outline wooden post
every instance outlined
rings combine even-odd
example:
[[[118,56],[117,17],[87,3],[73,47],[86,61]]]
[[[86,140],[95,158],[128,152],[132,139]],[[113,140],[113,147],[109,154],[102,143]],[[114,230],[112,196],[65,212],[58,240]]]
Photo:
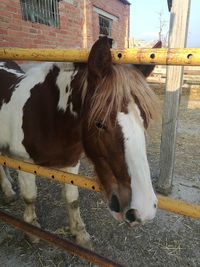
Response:
[[[183,76],[183,66],[167,66],[167,74],[166,89],[163,114],[162,127],[161,149],[160,152],[160,174],[158,182],[158,186],[157,190],[163,194],[167,194],[171,193],[173,177],[174,169],[175,151],[176,135],[178,116],[180,98],[182,86]],[[190,4],[190,0],[173,0],[172,5],[170,21],[169,42],[169,48],[181,48],[185,47],[186,43],[188,28],[189,14]]]

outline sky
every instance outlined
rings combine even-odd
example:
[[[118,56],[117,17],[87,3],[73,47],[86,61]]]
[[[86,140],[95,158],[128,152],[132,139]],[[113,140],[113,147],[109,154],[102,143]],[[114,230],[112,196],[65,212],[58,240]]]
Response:
[[[130,9],[130,37],[134,37],[134,38],[143,40],[147,42],[151,42],[158,39],[159,25],[159,13],[162,13],[162,20],[165,21],[165,35],[167,34],[169,27],[170,14],[168,10],[167,0],[128,0],[131,4]],[[200,47],[200,0],[191,0],[189,23],[188,35],[187,42],[187,47]]]

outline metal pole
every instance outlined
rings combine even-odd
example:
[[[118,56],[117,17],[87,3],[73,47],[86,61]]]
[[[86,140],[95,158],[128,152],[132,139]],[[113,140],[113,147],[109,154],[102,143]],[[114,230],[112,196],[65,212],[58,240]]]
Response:
[[[98,182],[94,179],[79,175],[77,175],[69,173],[63,171],[59,171],[54,169],[42,167],[43,166],[36,165],[26,162],[24,162],[14,159],[3,156],[0,155],[0,164],[11,168],[16,169],[30,173],[50,179],[56,181],[64,183],[72,184],[83,188],[99,192],[100,190],[101,192],[101,188]]]
[[[100,266],[109,267],[122,267],[122,265],[121,265],[103,257],[94,252],[91,251],[78,245],[68,241],[60,238],[56,235],[49,232],[43,230],[37,227],[27,223],[21,220],[17,219],[10,215],[0,210],[0,220],[1,220],[5,223],[13,226],[29,234],[39,237],[39,239],[46,241],[51,244],[56,246],[61,249],[73,255],[80,257],[84,259]]]
[[[57,170],[43,167],[29,163],[17,160],[2,156],[0,156],[0,163],[1,165],[27,172],[47,178],[59,182],[72,184],[80,187],[98,192],[102,190],[100,185],[97,180],[79,175],[72,174]],[[171,212],[173,212],[181,215],[188,216],[193,218],[200,219],[200,206],[173,199],[159,195],[158,196],[158,208]]]
[[[144,48],[139,49],[111,50],[113,62],[121,64],[140,64],[173,65],[179,65],[200,66],[200,48],[168,48],[170,49],[162,48],[150,48],[152,49]],[[34,49],[12,48],[0,48],[0,60],[23,60],[42,61],[79,62],[87,62],[89,53],[89,49]]]

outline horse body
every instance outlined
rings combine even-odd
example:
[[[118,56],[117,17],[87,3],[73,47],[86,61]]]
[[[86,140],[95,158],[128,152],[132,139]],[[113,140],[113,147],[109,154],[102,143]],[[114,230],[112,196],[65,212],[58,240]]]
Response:
[[[76,70],[73,64],[65,63],[46,63],[31,69],[25,74],[21,69],[13,70],[13,63],[5,62],[0,64],[0,79],[3,80],[5,73],[9,75],[3,85],[3,91],[1,88],[0,101],[1,105],[0,114],[1,129],[0,134],[0,149],[3,154],[7,154],[19,158],[42,165],[54,167],[78,174],[79,160],[83,149],[81,141],[80,120],[73,108],[72,103],[72,95],[70,85],[72,77]],[[71,231],[76,237],[78,243],[85,246],[90,246],[89,236],[86,231],[80,215],[78,204],[78,191],[76,187],[70,185],[66,185],[64,191],[67,202],[67,209],[69,214],[70,226]],[[34,175],[18,171],[19,182],[21,193],[26,204],[24,215],[24,221],[38,225],[37,218],[34,205],[37,194],[37,190]],[[9,174],[7,169],[0,167],[1,187],[6,196],[8,201],[14,198],[15,194],[7,177]],[[63,74],[67,75],[67,79],[63,79]],[[12,86],[9,84],[12,79]],[[70,112],[65,112],[67,108]]]
[[[72,74],[75,70],[71,71],[72,63],[69,70],[69,63],[61,64],[50,63],[46,63],[30,70],[25,74],[20,75],[20,81],[18,81],[18,76],[14,74],[16,79],[16,84],[12,91],[12,95],[9,102],[2,105],[0,116],[0,120],[3,126],[0,135],[0,147],[9,147],[9,153],[14,156],[32,160],[36,163],[47,166],[60,167],[72,166],[78,162],[82,149],[82,145],[80,139],[80,119],[73,115],[72,104],[69,99],[72,95],[70,91],[66,93],[67,87],[69,91]],[[65,80],[61,76],[67,72],[68,76]],[[69,112],[65,112],[64,105],[67,110],[69,106]],[[7,90],[11,90],[8,86]],[[64,93],[65,96],[63,100]]]
[[[125,220],[132,224],[150,220],[155,216],[157,200],[152,187],[145,145],[145,129],[153,115],[155,102],[152,94],[146,83],[143,74],[147,76],[152,71],[152,66],[137,66],[137,69],[132,66],[125,66],[113,65],[108,42],[105,37],[94,44],[89,56],[88,64],[58,63],[45,63],[32,68],[25,73],[14,63],[0,63],[0,79],[4,82],[0,90],[0,151],[38,164],[66,170],[77,174],[81,153],[84,151],[93,164],[108,201],[108,205],[114,217],[120,220]],[[79,208],[77,204],[78,198],[78,189],[71,185],[65,185],[65,193],[70,220],[70,228],[79,243],[86,245],[89,241],[89,236],[80,217]],[[19,179],[22,195],[26,203],[24,219],[29,222],[37,224],[37,219],[34,208],[34,203],[37,193],[34,176],[19,171]],[[14,193],[10,184],[6,178],[5,170],[0,166],[2,190],[10,198]]]

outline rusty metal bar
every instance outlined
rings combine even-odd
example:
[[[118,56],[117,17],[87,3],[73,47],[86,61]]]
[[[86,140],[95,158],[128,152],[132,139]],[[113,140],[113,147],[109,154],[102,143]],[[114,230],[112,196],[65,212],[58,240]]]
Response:
[[[27,172],[47,178],[59,182],[72,184],[83,188],[99,192],[102,190],[100,185],[97,180],[87,177],[73,174],[48,168],[43,167],[29,163],[9,158],[4,156],[0,156],[0,163],[1,165]],[[197,205],[178,200],[173,199],[159,195],[157,195],[158,199],[158,208],[171,212],[173,212],[182,215],[191,217],[196,219],[200,219],[200,205]]]
[[[47,231],[45,231],[37,227],[27,223],[12,216],[0,210],[0,220],[1,220],[5,223],[13,226],[18,229],[22,230],[28,234],[34,235],[42,240],[46,241],[51,244],[56,246],[61,249],[71,254],[82,258],[86,260],[95,264],[98,264],[99,266],[110,267],[122,267],[122,265],[121,265],[103,257],[94,252],[66,240],[59,238],[58,236]]]
[[[111,51],[113,60],[114,63],[137,64],[145,64],[168,65],[181,65],[200,66],[200,48],[149,48],[133,48],[135,49],[116,50],[112,49]],[[21,60],[44,61],[58,61],[81,62],[85,62],[88,60],[89,50],[87,49],[35,49],[13,48],[8,48],[0,48],[0,60]]]

